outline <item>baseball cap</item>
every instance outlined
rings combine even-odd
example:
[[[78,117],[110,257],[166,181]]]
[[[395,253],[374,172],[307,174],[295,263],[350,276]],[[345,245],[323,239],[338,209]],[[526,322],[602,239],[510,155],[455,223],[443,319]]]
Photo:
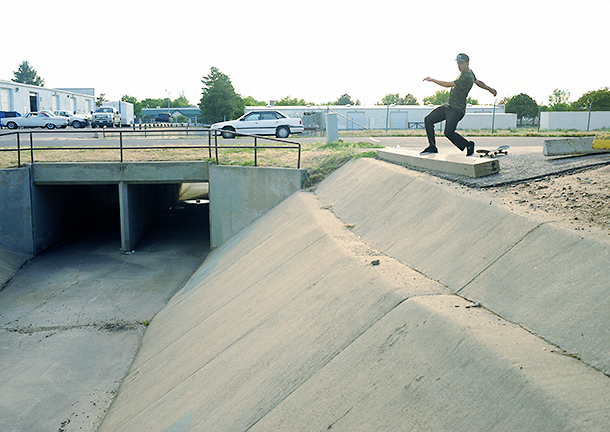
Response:
[[[457,55],[456,61],[461,62],[469,62],[469,57],[465,54],[463,53],[461,53]]]

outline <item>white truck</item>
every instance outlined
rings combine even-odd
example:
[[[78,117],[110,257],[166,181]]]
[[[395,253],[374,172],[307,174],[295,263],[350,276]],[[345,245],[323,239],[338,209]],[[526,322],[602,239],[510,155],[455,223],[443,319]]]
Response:
[[[129,102],[119,101],[107,101],[102,104],[102,106],[106,106],[113,107],[120,113],[121,117],[121,126],[132,126],[134,123],[134,109],[133,104]]]

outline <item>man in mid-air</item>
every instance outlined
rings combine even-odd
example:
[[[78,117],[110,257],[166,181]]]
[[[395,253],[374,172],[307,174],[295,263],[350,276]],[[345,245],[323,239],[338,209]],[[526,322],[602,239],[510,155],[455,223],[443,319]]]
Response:
[[[449,100],[445,104],[438,107],[429,113],[425,118],[425,125],[429,146],[419,154],[424,155],[438,153],[435,137],[434,125],[446,119],[445,135],[452,143],[462,151],[466,150],[466,155],[470,156],[474,154],[474,149],[475,145],[473,141],[469,141],[456,132],[456,128],[459,121],[464,117],[467,103],[468,94],[474,84],[490,92],[496,97],[497,91],[476,78],[474,74],[469,67],[469,58],[466,54],[462,53],[456,57],[457,64],[461,73],[455,81],[443,81],[427,77],[423,80],[433,82],[444,87],[451,88]]]

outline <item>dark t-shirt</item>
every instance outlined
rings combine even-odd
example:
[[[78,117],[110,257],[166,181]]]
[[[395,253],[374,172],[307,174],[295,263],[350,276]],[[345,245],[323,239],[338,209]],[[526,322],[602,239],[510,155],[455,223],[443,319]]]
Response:
[[[461,73],[459,77],[455,81],[455,86],[451,88],[450,95],[447,105],[454,109],[465,113],[467,103],[466,103],[468,94],[476,80],[474,73],[470,69],[469,71]]]

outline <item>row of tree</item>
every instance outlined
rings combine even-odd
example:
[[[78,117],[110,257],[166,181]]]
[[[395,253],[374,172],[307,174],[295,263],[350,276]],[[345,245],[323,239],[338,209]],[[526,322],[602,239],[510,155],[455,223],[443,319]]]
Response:
[[[566,91],[555,89],[549,97],[549,105],[538,105],[529,95],[522,93],[512,97],[505,98],[499,103],[505,105],[505,113],[516,113],[520,122],[525,118],[533,119],[537,118],[542,111],[610,111],[610,89],[606,87],[595,91],[591,91],[584,94],[575,102],[569,102],[570,93]]]
[[[257,100],[250,96],[244,97],[236,93],[229,77],[217,68],[212,66],[210,74],[202,78],[203,88],[199,104],[204,122],[213,122],[236,118],[244,113],[244,106],[266,106],[267,102]],[[610,89],[607,87],[585,93],[576,102],[570,102],[570,93],[556,88],[549,97],[549,105],[538,105],[536,101],[525,93],[502,99],[499,103],[505,105],[505,112],[517,114],[520,121],[524,118],[536,118],[541,111],[610,111]],[[134,97],[125,95],[122,100],[133,104],[135,117],[140,117],[143,108],[169,107],[174,108],[191,105],[182,91],[177,99],[164,98],[158,99],[149,98],[139,101]],[[38,86],[44,86],[44,81],[27,61],[23,61],[15,72],[13,81]],[[419,105],[417,99],[410,93],[403,97],[399,93],[386,95],[375,105]],[[447,102],[450,92],[446,90],[439,90],[435,93],[423,99],[423,105],[441,105]],[[288,96],[274,103],[278,106],[302,106],[319,104]],[[359,100],[355,101],[347,94],[343,94],[336,100],[319,105],[361,105]],[[106,101],[104,93],[97,98],[96,105],[100,106]],[[476,99],[468,98],[467,103],[474,105],[480,104]]]

